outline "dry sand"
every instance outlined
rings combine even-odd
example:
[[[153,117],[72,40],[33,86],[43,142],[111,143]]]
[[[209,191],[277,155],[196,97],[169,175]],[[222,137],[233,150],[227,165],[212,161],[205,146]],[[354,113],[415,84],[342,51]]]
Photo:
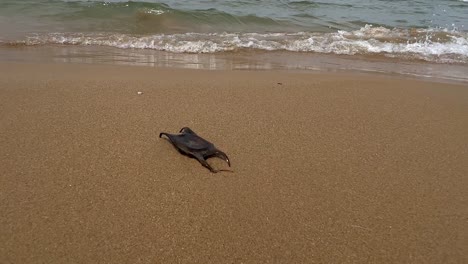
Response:
[[[254,72],[210,71],[83,65],[0,64],[0,263],[345,263],[349,262],[438,263],[468,263],[468,86],[375,76],[258,71]],[[232,160],[234,173],[212,174],[195,160],[182,156],[165,140],[157,138],[160,131],[176,133],[182,126],[188,126],[226,152]],[[227,168],[221,160],[211,159],[210,163],[219,168]]]

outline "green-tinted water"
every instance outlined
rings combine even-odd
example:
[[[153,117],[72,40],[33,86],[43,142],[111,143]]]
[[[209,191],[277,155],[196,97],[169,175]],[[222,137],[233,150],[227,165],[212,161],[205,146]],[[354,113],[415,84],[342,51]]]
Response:
[[[344,1],[332,0],[310,1],[256,1],[252,0],[232,1],[208,0],[124,1],[116,1],[0,0],[0,45],[7,46],[28,45],[89,45],[114,47],[124,49],[149,49],[180,53],[210,53],[246,50],[279,51],[394,57],[406,60],[422,60],[430,62],[468,64],[468,2],[460,0],[421,0],[417,1],[377,0],[354,0]]]

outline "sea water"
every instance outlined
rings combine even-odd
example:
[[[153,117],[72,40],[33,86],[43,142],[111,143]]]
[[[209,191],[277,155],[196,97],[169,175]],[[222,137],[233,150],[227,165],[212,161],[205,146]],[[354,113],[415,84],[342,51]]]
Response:
[[[443,65],[455,66],[463,72],[468,63],[468,1],[456,0],[420,0],[414,1],[392,0],[374,0],[268,1],[244,0],[239,1],[199,0],[92,1],[46,0],[0,0],[0,48],[16,47],[51,47],[79,51],[81,47],[94,47],[97,53],[104,47],[119,49],[111,52],[117,54],[120,60],[125,60],[125,54],[129,54],[130,62],[139,49],[141,57],[157,54],[147,51],[164,52],[156,56],[158,60],[172,56],[180,58],[203,54],[211,54],[220,57],[250,54],[261,55],[264,60],[269,57],[281,64],[277,58],[305,58],[313,59],[325,55],[335,55],[341,60],[380,60],[406,64],[423,62],[439,67]],[[317,65],[305,59],[298,59],[303,62],[292,65]],[[291,65],[291,59],[283,59],[283,66]]]

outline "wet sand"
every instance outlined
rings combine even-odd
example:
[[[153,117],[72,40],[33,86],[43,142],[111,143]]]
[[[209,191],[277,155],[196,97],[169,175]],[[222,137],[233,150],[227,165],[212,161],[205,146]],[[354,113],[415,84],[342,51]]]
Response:
[[[272,71],[212,71],[110,66],[58,64],[24,64],[2,63],[0,67],[0,263],[352,263],[467,263],[468,223],[468,85],[430,82],[368,75],[338,74],[319,74]],[[157,137],[160,131],[176,133],[182,126],[188,126],[226,152],[231,157],[233,173],[212,174],[195,160],[180,155],[166,140]],[[221,160],[211,159],[210,163],[219,168],[227,168]]]
[[[202,54],[198,53],[174,53],[148,49],[122,49],[98,46],[54,45],[37,46],[13,45],[4,45],[0,45],[0,62],[16,63],[20,62],[33,63],[67,63],[90,64],[101,64],[127,66],[139,66],[192,69],[215,70],[263,70],[278,71],[291,70],[296,71],[351,72],[382,74],[391,74],[400,78],[416,77],[447,82],[468,83],[468,64],[431,63],[426,61],[408,59],[403,61],[397,58],[391,58],[380,55],[345,55],[275,51],[246,51],[226,52]]]

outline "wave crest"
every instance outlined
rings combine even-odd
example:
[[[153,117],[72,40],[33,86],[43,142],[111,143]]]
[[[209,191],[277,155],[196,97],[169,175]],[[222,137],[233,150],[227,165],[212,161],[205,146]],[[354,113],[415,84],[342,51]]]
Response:
[[[364,55],[368,54],[409,59],[420,59],[428,61],[446,63],[468,63],[468,33],[431,29],[391,29],[367,25],[361,29],[353,31],[339,31],[331,33],[314,33],[310,32],[288,33],[198,33],[168,34],[159,34],[147,36],[139,36],[123,34],[105,33],[57,33],[31,36],[21,43],[28,45],[60,44],[67,45],[92,45],[107,46],[125,49],[150,49],[180,53],[210,53],[251,49],[271,51],[282,50],[296,52],[309,52],[354,55]]]

